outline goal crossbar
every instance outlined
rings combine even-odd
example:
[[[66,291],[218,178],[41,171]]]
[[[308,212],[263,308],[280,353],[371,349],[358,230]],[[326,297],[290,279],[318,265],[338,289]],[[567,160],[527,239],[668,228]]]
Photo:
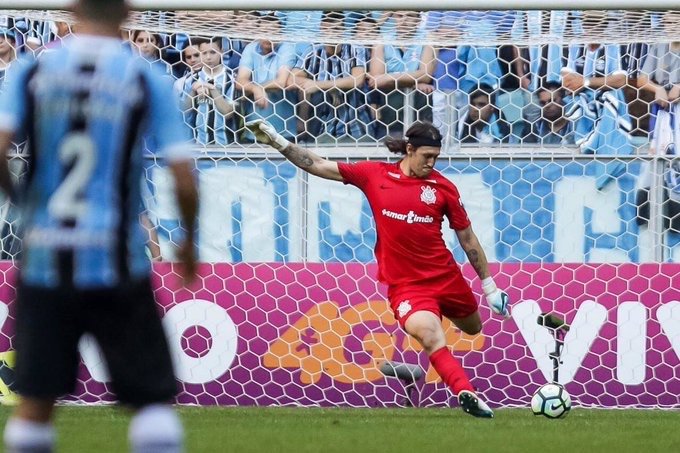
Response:
[[[649,0],[642,5],[638,0],[603,0],[596,5],[590,0],[567,0],[547,3],[543,0],[488,0],[481,2],[477,0],[389,0],[326,0],[323,5],[324,10],[486,10],[560,10],[588,9],[613,10],[620,9],[637,10],[642,6],[646,9],[675,9],[679,6],[676,0]],[[224,1],[214,0],[129,0],[131,7],[137,10],[223,10],[227,8],[249,10],[312,10],[319,9],[319,3],[309,0],[291,0],[283,2],[276,0],[254,0],[232,1],[227,5]],[[69,9],[74,0],[4,0],[1,5],[6,9]]]

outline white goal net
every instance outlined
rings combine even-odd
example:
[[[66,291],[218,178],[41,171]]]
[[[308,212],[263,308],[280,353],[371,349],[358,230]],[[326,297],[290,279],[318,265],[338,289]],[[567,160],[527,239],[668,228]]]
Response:
[[[502,322],[481,305],[484,328],[480,335],[466,336],[447,322],[447,341],[491,406],[527,406],[535,389],[553,378],[554,336],[536,321],[541,312],[555,312],[572,326],[564,339],[559,378],[579,406],[680,408],[680,281],[680,169],[676,155],[680,133],[680,11],[136,11],[122,33],[124,44],[174,79],[176,98],[194,135],[196,172],[200,184],[201,208],[197,246],[202,264],[199,288],[184,291],[171,264],[181,229],[170,180],[161,160],[149,148],[146,161],[146,223],[151,233],[149,256],[155,260],[156,293],[172,345],[182,390],[179,404],[262,405],[440,406],[454,402],[418,345],[399,328],[386,301],[386,289],[375,280],[375,228],[367,202],[357,189],[306,175],[276,153],[253,142],[243,123],[255,118],[266,118],[286,137],[328,158],[346,161],[394,159],[381,144],[387,136],[401,136],[414,121],[430,121],[441,130],[445,144],[436,168],[456,184],[499,284],[514,301],[512,318]],[[38,58],[78,28],[69,12],[0,10],[0,83],[17,57]],[[15,208],[6,202],[2,206],[0,327],[0,396],[11,403],[14,261],[22,253]],[[83,362],[77,391],[69,400],[98,403],[112,399],[96,345],[86,337],[81,344]],[[444,236],[478,297],[482,289],[449,227]],[[407,364],[423,375],[412,382],[385,374],[386,362]],[[197,88],[206,83],[216,86],[219,98],[207,97]],[[19,178],[24,170],[21,146],[12,166]]]

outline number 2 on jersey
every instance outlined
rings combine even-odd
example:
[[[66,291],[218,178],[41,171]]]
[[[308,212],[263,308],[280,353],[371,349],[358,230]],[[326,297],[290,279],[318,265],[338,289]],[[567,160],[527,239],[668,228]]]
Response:
[[[62,221],[76,221],[88,211],[88,203],[83,197],[82,191],[90,180],[94,171],[96,158],[95,145],[91,138],[86,134],[81,132],[74,132],[65,137],[59,148],[59,159],[65,167],[71,167],[63,181],[51,197],[48,203],[48,210],[51,215]]]

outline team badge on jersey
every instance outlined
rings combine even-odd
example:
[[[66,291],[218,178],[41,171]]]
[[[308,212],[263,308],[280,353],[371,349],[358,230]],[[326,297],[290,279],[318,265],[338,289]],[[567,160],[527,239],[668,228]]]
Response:
[[[436,189],[433,188],[429,186],[421,186],[422,191],[421,196],[421,201],[428,205],[434,204],[436,201]]]
[[[412,307],[409,300],[403,300],[399,305],[397,309],[400,318],[402,318],[411,311]]]

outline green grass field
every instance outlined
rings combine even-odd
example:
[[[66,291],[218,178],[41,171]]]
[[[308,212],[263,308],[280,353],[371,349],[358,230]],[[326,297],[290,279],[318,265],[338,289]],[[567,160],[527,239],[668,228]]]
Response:
[[[680,411],[592,410],[575,408],[565,420],[551,420],[533,416],[528,409],[497,410],[495,420],[474,419],[455,409],[238,408],[181,408],[180,413],[187,432],[187,452],[312,452],[332,453],[387,452],[391,453],[462,452],[576,452],[580,453],[601,452],[680,452]],[[59,431],[58,452],[94,452],[98,453],[127,451],[126,433],[129,414],[110,407],[64,407],[59,409],[56,424]],[[0,421],[3,425],[10,412],[6,407],[0,409]]]

